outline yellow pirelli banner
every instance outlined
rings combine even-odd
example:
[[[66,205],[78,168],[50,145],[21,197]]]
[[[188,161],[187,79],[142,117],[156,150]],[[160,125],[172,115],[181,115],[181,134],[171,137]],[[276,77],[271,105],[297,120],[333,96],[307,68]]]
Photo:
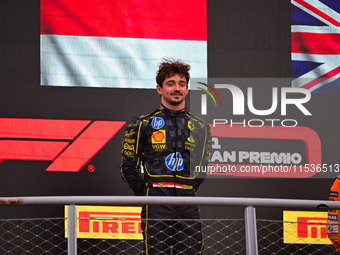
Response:
[[[284,231],[284,243],[305,244],[331,244],[331,242],[327,236],[327,219],[328,215],[327,212],[320,212],[298,211],[283,211],[283,217],[284,225],[283,223]]]
[[[126,207],[104,206],[76,206],[77,210],[77,238],[96,239],[123,239],[142,240],[143,238],[141,228],[141,207]],[[69,206],[65,206],[65,237],[68,238],[68,222],[67,218]]]

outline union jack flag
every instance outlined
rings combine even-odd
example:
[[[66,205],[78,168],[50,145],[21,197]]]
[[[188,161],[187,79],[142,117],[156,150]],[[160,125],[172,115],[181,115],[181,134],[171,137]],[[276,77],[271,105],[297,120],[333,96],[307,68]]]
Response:
[[[309,90],[315,93],[340,93],[340,4],[340,0],[291,0],[292,8],[292,24],[291,28],[292,40],[292,65],[293,87],[301,87]]]

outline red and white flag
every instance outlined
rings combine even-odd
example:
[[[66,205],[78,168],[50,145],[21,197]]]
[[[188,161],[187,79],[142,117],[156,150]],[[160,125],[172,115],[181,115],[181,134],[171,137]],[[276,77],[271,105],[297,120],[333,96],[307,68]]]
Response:
[[[207,21],[206,0],[164,0],[156,1],[146,0],[142,1],[134,0],[41,0],[41,85],[54,86],[108,87],[119,88],[155,88],[155,73],[162,58],[169,57],[182,60],[192,65],[191,78],[205,78],[207,74]]]

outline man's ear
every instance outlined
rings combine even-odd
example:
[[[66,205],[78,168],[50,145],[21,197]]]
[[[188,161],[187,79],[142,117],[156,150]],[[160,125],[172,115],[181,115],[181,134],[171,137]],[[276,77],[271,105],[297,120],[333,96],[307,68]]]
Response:
[[[157,84],[156,89],[158,94],[161,95],[162,95],[162,87],[161,86]]]

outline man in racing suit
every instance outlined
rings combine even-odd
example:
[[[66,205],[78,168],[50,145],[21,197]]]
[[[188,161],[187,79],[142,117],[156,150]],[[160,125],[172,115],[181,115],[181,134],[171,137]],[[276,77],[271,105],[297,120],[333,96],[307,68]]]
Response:
[[[340,255],[340,233],[339,228],[340,210],[329,210],[328,214],[327,231],[329,239],[332,241],[333,245],[335,248],[339,253]],[[330,195],[329,200],[336,201],[340,201],[339,194],[340,196],[340,174],[334,181],[334,182],[330,190]]]
[[[159,67],[156,78],[157,84],[157,91],[161,97],[161,106],[151,113],[134,119],[126,128],[122,154],[121,171],[124,180],[136,195],[157,196],[194,196],[205,177],[205,173],[195,169],[207,164],[211,142],[209,126],[203,121],[193,116],[185,109],[185,97],[188,92],[188,86],[190,66],[178,60],[165,60]],[[199,218],[199,211],[198,206],[192,206],[178,205],[174,206],[162,205],[145,205],[142,209],[142,227],[144,239],[145,254],[171,254],[171,248],[174,254],[201,254],[203,249],[202,227]],[[143,169],[144,177],[139,173],[140,165]]]

